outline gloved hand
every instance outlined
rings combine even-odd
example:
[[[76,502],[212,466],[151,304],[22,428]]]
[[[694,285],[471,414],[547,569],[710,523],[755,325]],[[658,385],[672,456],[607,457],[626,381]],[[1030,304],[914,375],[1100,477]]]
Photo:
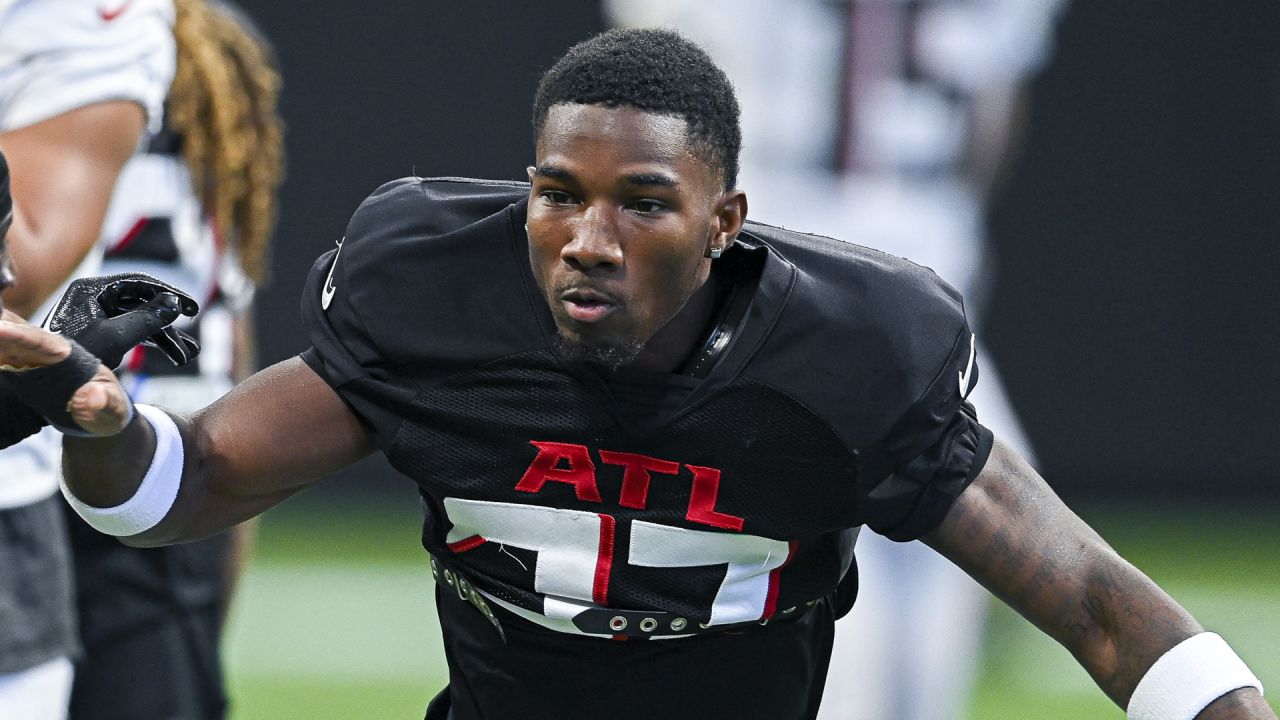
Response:
[[[199,311],[199,304],[182,290],[142,273],[124,273],[110,276],[82,278],[73,281],[45,320],[43,327],[51,332],[64,335],[78,342],[110,368],[118,367],[127,352],[139,343],[158,348],[176,365],[184,365],[199,354],[199,345],[191,336],[170,326],[181,315],[193,318]]]
[[[51,417],[63,432],[79,434],[64,410],[71,395],[94,375],[97,365],[84,350],[111,368],[118,366],[127,352],[140,342],[159,348],[178,366],[198,356],[199,347],[194,338],[170,326],[181,314],[193,318],[199,311],[198,303],[184,292],[143,273],[125,273],[113,276],[84,278],[73,281],[45,320],[44,330],[72,339],[73,351],[69,357],[51,365],[22,371],[0,373],[0,448],[7,447],[39,431]],[[77,351],[76,342],[85,349]]]

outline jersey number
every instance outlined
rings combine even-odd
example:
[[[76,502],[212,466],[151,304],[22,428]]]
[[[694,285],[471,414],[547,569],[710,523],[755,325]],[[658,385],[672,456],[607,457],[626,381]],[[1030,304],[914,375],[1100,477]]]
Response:
[[[443,505],[453,526],[446,539],[452,548],[471,547],[482,540],[538,552],[533,590],[546,595],[608,606],[608,587],[614,561],[616,519],[609,514],[519,504],[446,498]],[[778,570],[787,562],[791,549],[790,543],[751,535],[695,530],[641,521],[631,521],[628,565],[659,568],[727,565],[725,576],[711,605],[710,625],[756,620],[772,616],[776,603]]]

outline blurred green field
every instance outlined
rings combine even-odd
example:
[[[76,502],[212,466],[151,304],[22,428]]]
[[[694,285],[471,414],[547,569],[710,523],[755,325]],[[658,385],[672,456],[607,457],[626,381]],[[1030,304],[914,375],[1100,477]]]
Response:
[[[447,682],[431,596],[432,585],[418,541],[418,509],[412,496],[397,502],[367,503],[316,494],[295,499],[266,515],[252,563],[233,613],[228,639],[227,668],[233,704],[232,720],[351,719],[420,719],[431,696]],[[1110,508],[1083,513],[1122,554],[1150,574],[1211,628],[1223,634],[1265,682],[1280,683],[1280,558],[1276,551],[1280,528],[1270,510]],[[981,675],[970,714],[971,720],[1123,720],[1124,714],[1104,698],[1068,653],[1002,606],[996,606],[989,619]]]

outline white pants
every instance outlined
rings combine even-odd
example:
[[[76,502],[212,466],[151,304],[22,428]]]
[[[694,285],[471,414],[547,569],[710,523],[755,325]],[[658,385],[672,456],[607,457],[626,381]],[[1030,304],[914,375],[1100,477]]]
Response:
[[[73,677],[73,665],[67,657],[60,657],[27,670],[0,676],[0,718],[16,720],[66,720]]]
[[[860,585],[859,597],[850,614],[836,623],[836,638],[819,720],[957,720],[964,717],[978,668],[981,635],[988,602],[986,592],[968,576],[930,548],[918,542],[899,544],[864,530],[856,544]]]

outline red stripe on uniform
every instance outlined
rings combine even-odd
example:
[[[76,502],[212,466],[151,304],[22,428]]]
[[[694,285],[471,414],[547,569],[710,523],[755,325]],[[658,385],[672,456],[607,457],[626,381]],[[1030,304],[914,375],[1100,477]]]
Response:
[[[593,585],[593,600],[597,605],[608,606],[608,590],[614,549],[616,520],[612,516],[604,514],[597,515],[601,519],[599,549]]]
[[[779,592],[781,571],[791,562],[795,555],[798,543],[792,540],[789,544],[789,549],[787,558],[779,567],[771,571],[769,578],[769,586],[764,611],[761,618],[765,620],[770,619],[775,615],[777,607],[777,599]]]
[[[136,346],[129,351],[123,364],[128,371],[135,373],[140,373],[144,365],[145,355],[145,348],[141,346]]]
[[[447,544],[449,548],[453,553],[458,554],[466,552],[482,545],[487,542],[486,538],[479,535],[474,535],[455,542]]]
[[[109,254],[119,252],[128,247],[138,236],[150,221],[150,218],[139,218],[131,228],[120,240],[113,244],[107,252]]]

